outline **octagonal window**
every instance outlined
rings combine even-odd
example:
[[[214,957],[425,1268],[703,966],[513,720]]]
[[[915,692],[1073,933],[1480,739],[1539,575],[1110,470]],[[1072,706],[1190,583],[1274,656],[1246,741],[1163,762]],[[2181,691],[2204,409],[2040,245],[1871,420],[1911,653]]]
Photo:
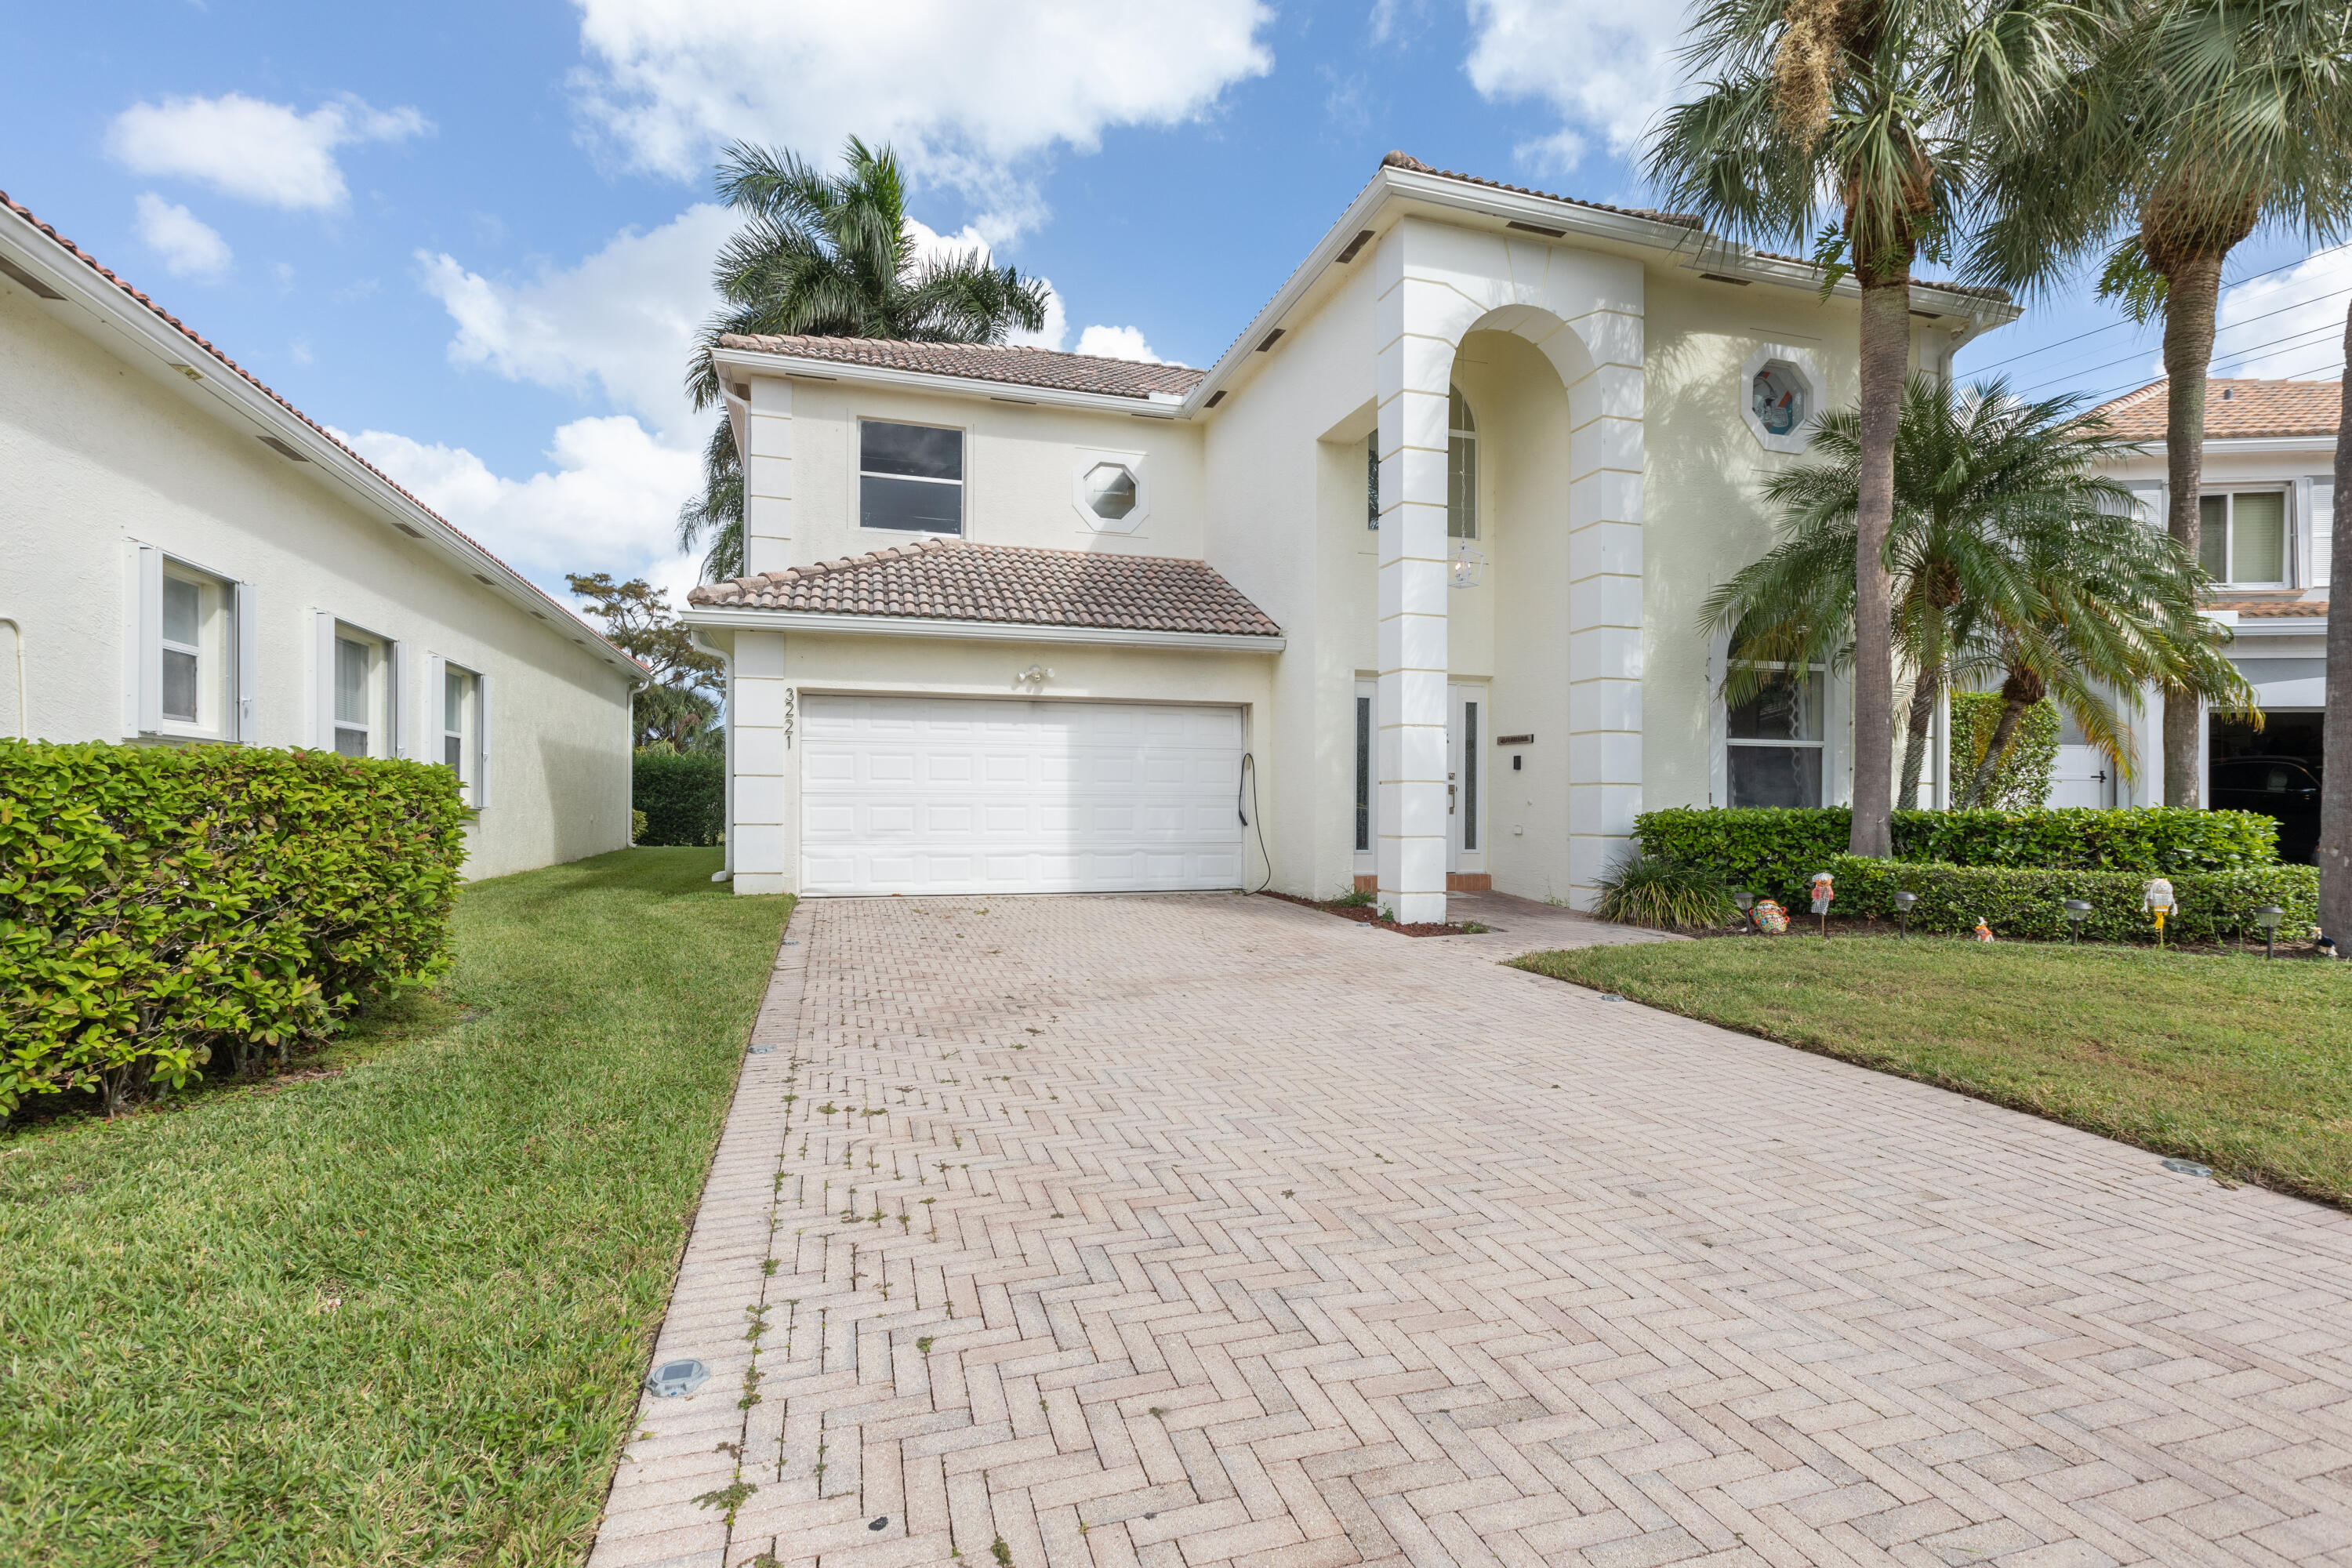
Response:
[[[1751,384],[1751,411],[1764,433],[1772,437],[1792,437],[1809,417],[1811,392],[1809,381],[1799,368],[1784,360],[1769,361],[1756,373]]]
[[[1112,521],[1123,520],[1135,510],[1139,498],[1137,479],[1132,471],[1123,464],[1100,463],[1089,469],[1084,478],[1084,492],[1087,507],[1098,517]]]

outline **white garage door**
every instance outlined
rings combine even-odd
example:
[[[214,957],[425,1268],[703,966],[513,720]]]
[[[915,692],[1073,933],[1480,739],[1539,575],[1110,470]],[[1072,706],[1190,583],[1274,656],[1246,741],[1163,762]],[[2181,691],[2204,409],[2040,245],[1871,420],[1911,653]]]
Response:
[[[807,894],[892,894],[1203,889],[1240,887],[1243,879],[1242,826],[1235,807],[1243,736],[1238,708],[1138,705],[1066,701],[811,695],[802,703],[802,885]]]

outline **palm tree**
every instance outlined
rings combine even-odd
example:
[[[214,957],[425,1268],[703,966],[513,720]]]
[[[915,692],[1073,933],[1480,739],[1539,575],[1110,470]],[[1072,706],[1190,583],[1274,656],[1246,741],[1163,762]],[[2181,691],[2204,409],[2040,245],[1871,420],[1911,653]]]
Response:
[[[2032,293],[2054,287],[2080,258],[2108,247],[2101,294],[2120,299],[2141,320],[2162,309],[2168,395],[2168,533],[2193,555],[2199,551],[2204,405],[2221,271],[2233,247],[2264,228],[2324,244],[2345,237],[2352,212],[2352,10],[2340,0],[2112,0],[2116,9],[2094,54],[2043,100],[2041,113],[1989,168],[1987,204],[1998,215],[1980,230],[1968,262],[1971,276]],[[2168,687],[2163,718],[2166,802],[2197,804],[2198,706],[2191,690]]]
[[[719,165],[718,194],[748,220],[720,249],[713,272],[725,306],[703,327],[687,380],[698,410],[718,403],[721,391],[709,352],[727,334],[797,334],[976,343],[1001,343],[1014,328],[1036,331],[1045,325],[1047,294],[1044,281],[989,263],[981,250],[920,258],[905,210],[906,187],[900,168],[887,146],[877,152],[854,136],[845,145],[841,174],[825,174],[792,153],[740,142],[728,146]],[[705,577],[740,574],[744,567],[742,474],[730,425],[722,418],[705,448],[705,491],[680,509],[680,545],[690,549],[708,537]]]
[[[2172,542],[2131,520],[2129,492],[2099,476],[2099,468],[2134,450],[2097,420],[2078,417],[2079,397],[2019,400],[1999,381],[1958,391],[1934,378],[1914,375],[1905,386],[1894,453],[1894,508],[1886,552],[1891,577],[1890,640],[1914,676],[1900,800],[1915,801],[1937,695],[1948,687],[1999,675],[2007,703],[1983,764],[1959,793],[1962,803],[1980,798],[2026,710],[2051,695],[2128,780],[2137,766],[2132,735],[2101,689],[2134,690],[2156,679],[2184,679],[2231,708],[2250,704],[2252,696],[2218,649],[2224,634],[2195,613],[2203,576]],[[1853,559],[1863,460],[1861,412],[1848,409],[1821,418],[1809,461],[1775,473],[1764,492],[1780,514],[1776,547],[1712,594],[1702,615],[1706,630],[1734,628],[1736,659],[1726,678],[1726,697],[1741,702],[1774,678],[1771,666],[1849,663],[1855,639]]]
[[[1910,347],[1909,288],[1914,259],[1948,247],[1986,152],[2063,72],[2065,6],[2053,0],[1711,0],[1697,12],[1683,58],[1712,77],[1699,96],[1665,114],[1649,153],[1649,173],[1668,198],[1727,233],[1814,248],[1831,284],[1849,270],[1861,284],[1858,506],[1856,520],[1855,774],[1851,853],[1884,857],[1890,851],[1893,671],[1891,585],[1885,548],[1894,503],[1894,448]]]

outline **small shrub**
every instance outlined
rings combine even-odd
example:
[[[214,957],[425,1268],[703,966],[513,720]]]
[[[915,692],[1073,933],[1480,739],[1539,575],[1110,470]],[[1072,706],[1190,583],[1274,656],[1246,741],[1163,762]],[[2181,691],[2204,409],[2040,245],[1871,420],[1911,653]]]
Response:
[[[1370,907],[1376,901],[1377,894],[1372,889],[1352,888],[1328,902],[1332,908],[1358,908]]]
[[[1896,861],[1839,856],[1816,869],[1830,869],[1835,879],[1835,914],[1895,921],[1894,891],[1909,890],[1919,895],[1906,920],[1912,931],[1963,933],[1983,919],[1998,938],[2067,939],[2063,901],[2074,898],[2093,905],[2080,932],[2084,940],[2154,943],[2153,920],[2142,907],[2146,877],[2137,871],[2015,868]],[[2169,876],[2179,906],[2167,921],[2167,942],[2260,939],[2252,911],[2267,903],[2284,910],[2284,931],[2307,930],[2317,919],[2318,875],[2315,866],[2273,865],[2213,872],[2175,872]],[[1794,901],[1809,895],[1806,883],[1794,879],[1759,890]]]
[[[724,827],[725,789],[725,760],[723,752],[640,750],[635,754],[633,769],[633,805],[645,816],[645,826],[634,841],[644,846],[715,846]]]
[[[2145,807],[2124,809],[2072,808],[2027,812],[1905,810],[1893,814],[1893,848],[1899,860],[1976,866],[2130,871],[2148,876],[2249,868],[2276,864],[2277,820],[2263,814]],[[1636,837],[1642,852],[1709,868],[1731,884],[1766,891],[1801,883],[1846,850],[1852,816],[1846,808],[1683,808],[1647,812],[1636,818]]]
[[[320,1036],[359,1001],[431,980],[444,969],[467,815],[449,770],[417,763],[226,746],[183,748],[0,742],[0,1117],[30,1096],[98,1089],[112,1110],[141,1085],[185,1086],[223,1050],[239,1070]]]
[[[2062,724],[2056,706],[2046,699],[2024,710],[1980,803],[1983,808],[2011,811],[2036,811],[2045,805],[2052,785]],[[1981,764],[2007,701],[1999,691],[1951,693],[1949,773],[1957,790],[1964,788]]]
[[[1673,929],[1725,923],[1738,915],[1726,883],[1711,869],[1652,855],[1640,855],[1628,859],[1602,884],[1594,912],[1604,920],[1660,929]]]
[[[630,843],[635,845],[642,842],[648,826],[647,814],[643,810],[633,808],[631,814],[631,831]]]

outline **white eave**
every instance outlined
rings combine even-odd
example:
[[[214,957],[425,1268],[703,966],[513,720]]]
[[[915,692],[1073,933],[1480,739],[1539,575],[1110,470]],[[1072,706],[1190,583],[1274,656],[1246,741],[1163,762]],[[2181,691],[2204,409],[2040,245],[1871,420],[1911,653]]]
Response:
[[[1150,395],[1143,397],[1063,389],[772,352],[724,346],[712,350],[712,362],[719,367],[753,374],[809,380],[857,382],[1017,405],[1037,405],[1171,420],[1187,413],[1188,399]]]
[[[1821,269],[1809,263],[1769,256],[1682,225],[1620,211],[1384,164],[1304,261],[1183,401],[1187,416],[1202,412],[1208,399],[1232,382],[1291,311],[1301,304],[1359,235],[1382,230],[1381,211],[1393,199],[1524,224],[1542,232],[1514,234],[1538,243],[1572,237],[1682,255],[1684,270],[1821,294]],[[1964,319],[1969,335],[2018,318],[2019,306],[1971,293],[1914,283],[1910,289],[1914,309]],[[1848,275],[1829,290],[1834,297],[1858,301],[1861,285]],[[1346,265],[1368,264],[1370,243]]]
[[[2207,437],[2201,446],[2206,454],[2258,454],[2280,452],[2312,452],[2325,455],[2330,462],[2338,439],[2335,433],[2320,435],[2296,436]],[[2160,457],[2167,453],[2168,442],[2160,437],[2133,442],[2139,456]]]
[[[45,234],[14,209],[0,206],[0,258],[33,279],[43,305],[79,307],[68,324],[91,336],[93,325],[121,334],[106,347],[194,401],[223,424],[267,444],[281,461],[306,462],[363,510],[431,550],[534,618],[636,681],[647,671],[568,609],[257,387],[220,357]],[[23,278],[10,275],[9,283],[25,288]]]
[[[687,626],[701,628],[1033,643],[1061,643],[1150,648],[1271,654],[1282,652],[1287,644],[1285,636],[1216,633],[796,611],[690,605],[680,617]]]

